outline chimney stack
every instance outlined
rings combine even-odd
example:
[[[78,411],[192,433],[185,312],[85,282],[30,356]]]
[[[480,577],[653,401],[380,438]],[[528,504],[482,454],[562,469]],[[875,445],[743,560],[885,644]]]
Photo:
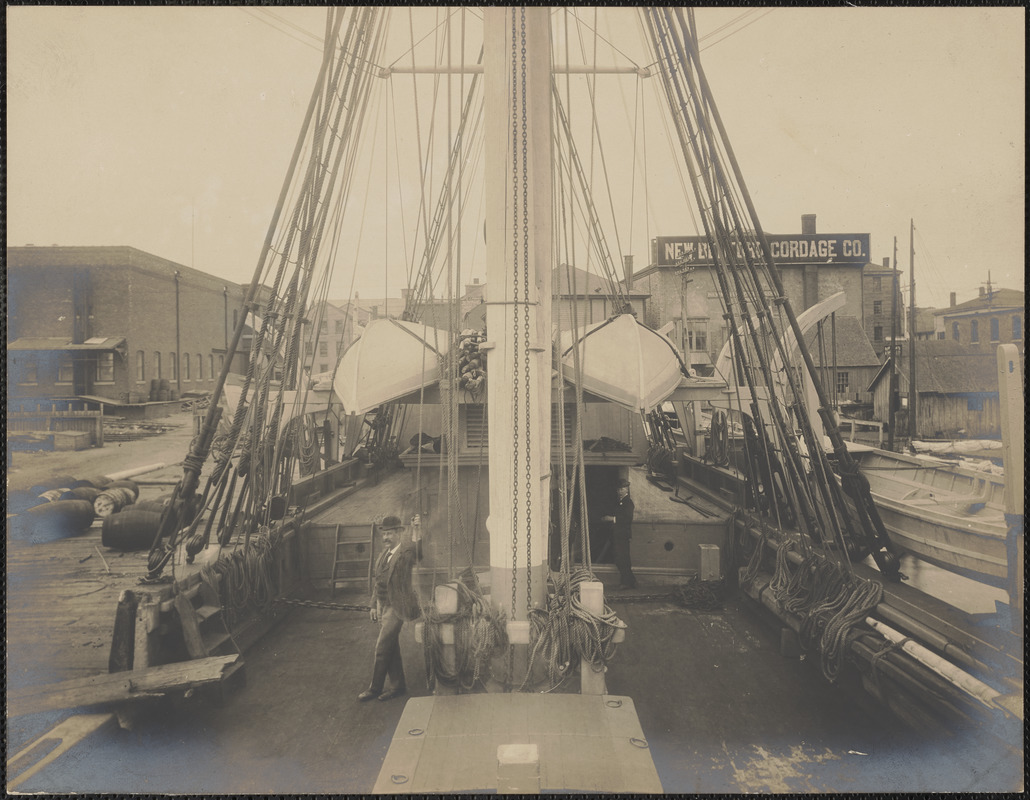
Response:
[[[886,270],[890,268],[890,257],[884,257],[883,260],[883,266]]]
[[[957,299],[956,292],[950,292],[950,307],[953,308],[957,305]]]
[[[804,214],[801,216],[802,234],[816,234],[816,214]]]
[[[980,286],[982,287],[979,287],[979,295],[981,298],[986,296],[986,290],[984,286]]]
[[[624,255],[624,273],[627,291],[631,290],[633,271],[633,255]]]

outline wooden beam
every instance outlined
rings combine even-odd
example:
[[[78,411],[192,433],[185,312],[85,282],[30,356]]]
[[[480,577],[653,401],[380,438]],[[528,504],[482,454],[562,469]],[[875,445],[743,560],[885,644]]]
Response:
[[[237,653],[157,666],[146,670],[99,674],[53,684],[29,686],[8,691],[8,718],[28,714],[160,695],[220,681],[227,668],[241,658]]]

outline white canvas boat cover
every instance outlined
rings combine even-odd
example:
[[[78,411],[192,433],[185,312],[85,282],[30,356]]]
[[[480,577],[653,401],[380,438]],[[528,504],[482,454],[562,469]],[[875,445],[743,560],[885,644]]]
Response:
[[[344,352],[336,372],[333,388],[347,413],[363,414],[384,403],[389,402],[438,381],[440,377],[439,359],[447,353],[449,346],[448,332],[419,323],[382,318],[370,321],[361,336]]]
[[[585,327],[577,340],[573,331],[561,331],[560,336],[560,354],[566,378],[575,382],[573,341],[579,351],[583,389],[634,411],[649,411],[665,400],[679,386],[681,378],[687,373],[678,351],[669,339],[637,321],[633,315],[623,314],[608,320]]]

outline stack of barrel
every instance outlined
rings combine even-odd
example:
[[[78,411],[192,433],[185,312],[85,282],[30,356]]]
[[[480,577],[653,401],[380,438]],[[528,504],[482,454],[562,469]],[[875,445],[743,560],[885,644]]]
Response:
[[[171,501],[172,494],[167,494],[156,499],[133,503],[128,507],[116,509],[104,518],[102,530],[102,544],[107,547],[126,551],[146,549],[150,548],[158,531],[162,514]]]
[[[114,482],[102,477],[86,479],[76,479],[71,476],[56,476],[25,491],[12,491],[8,498],[8,512],[17,514],[12,523],[12,533],[36,543],[84,533],[91,526],[96,516],[94,505],[96,498]]]

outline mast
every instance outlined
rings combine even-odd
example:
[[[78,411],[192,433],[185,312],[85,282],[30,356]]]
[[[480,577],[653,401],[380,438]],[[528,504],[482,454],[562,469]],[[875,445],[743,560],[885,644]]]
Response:
[[[525,640],[528,644],[528,609],[542,604],[545,592],[550,483],[552,158],[551,115],[551,61],[549,8],[489,8],[484,9],[484,95],[486,126],[487,314],[488,344],[491,374],[497,382],[487,387],[490,513],[486,523],[490,538],[491,593],[495,607],[525,627]]]
[[[888,450],[894,451],[895,423],[895,408],[898,376],[897,371],[897,346],[896,339],[897,335],[898,295],[897,266],[897,237],[894,237],[894,245],[893,268],[890,278],[891,284],[891,331],[889,360],[890,368],[888,403]]]
[[[910,299],[909,352],[910,359],[909,392],[910,438],[917,438],[917,406],[918,402],[916,388],[915,344],[916,334],[916,313],[914,263],[914,221],[910,218]]]

